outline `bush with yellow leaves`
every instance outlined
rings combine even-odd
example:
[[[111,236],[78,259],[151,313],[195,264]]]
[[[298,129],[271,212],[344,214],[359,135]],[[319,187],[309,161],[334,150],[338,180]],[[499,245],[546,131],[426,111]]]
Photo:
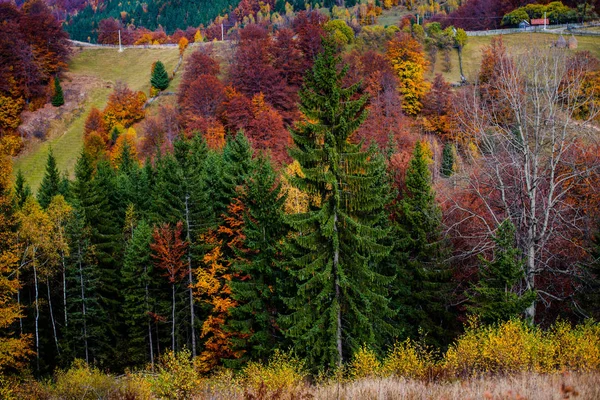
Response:
[[[161,399],[184,399],[191,398],[202,389],[202,378],[196,370],[191,360],[191,352],[187,349],[177,353],[170,351],[161,356],[157,365],[157,374],[149,379],[154,394]]]
[[[544,331],[521,320],[515,319],[495,325],[482,326],[475,320],[471,320],[465,332],[447,351],[443,361],[445,370],[450,374],[456,376],[470,376],[486,374],[507,374],[525,372],[553,373],[565,370],[590,372],[600,370],[600,325],[590,321],[573,328],[567,322],[557,322],[551,329]]]
[[[94,400],[100,398],[109,398],[115,394],[118,390],[118,386],[116,382],[115,377],[104,373],[97,368],[89,365],[83,360],[77,358],[69,370],[59,370],[56,374],[54,387],[51,391],[52,397],[67,400]]]
[[[276,350],[274,354],[266,364],[251,362],[243,369],[243,384],[245,387],[257,390],[263,387],[270,391],[289,391],[304,385],[308,374],[304,362],[292,354]]]
[[[427,379],[431,378],[435,371],[437,364],[434,350],[422,343],[413,341],[409,338],[403,342],[395,344],[385,359],[383,365],[383,369],[387,375],[393,375],[406,378]]]
[[[353,355],[352,361],[348,367],[348,374],[351,379],[356,380],[364,378],[379,377],[384,374],[383,366],[376,353],[364,345]]]

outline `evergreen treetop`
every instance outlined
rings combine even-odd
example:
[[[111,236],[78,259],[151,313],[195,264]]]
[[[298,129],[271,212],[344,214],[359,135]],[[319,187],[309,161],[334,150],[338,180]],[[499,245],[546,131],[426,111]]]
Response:
[[[54,93],[51,99],[51,104],[56,107],[59,107],[65,104],[63,91],[58,76],[54,78]]]
[[[52,149],[50,149],[47,158],[45,174],[38,190],[37,197],[38,202],[42,208],[47,208],[54,196],[61,194],[60,190],[61,186],[61,178],[57,167],[56,162]]]
[[[151,86],[161,91],[166,89],[169,85],[169,77],[164,65],[161,61],[157,61],[154,65],[152,72],[151,79]]]

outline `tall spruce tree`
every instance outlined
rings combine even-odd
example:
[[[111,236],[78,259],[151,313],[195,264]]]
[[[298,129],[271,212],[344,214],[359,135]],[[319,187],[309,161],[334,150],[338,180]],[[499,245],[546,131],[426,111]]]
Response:
[[[71,250],[66,273],[68,305],[68,324],[64,327],[65,347],[63,354],[65,364],[69,364],[74,358],[81,358],[89,362],[94,360],[106,365],[109,351],[107,313],[100,300],[100,291],[102,284],[102,274],[98,266],[93,243],[93,230],[89,220],[93,214],[94,203],[91,197],[94,169],[90,155],[84,150],[77,161],[75,168],[75,180],[72,184],[72,198],[74,205],[74,217],[68,229],[69,239]]]
[[[175,225],[178,221],[183,223],[185,239],[189,244],[186,257],[188,266],[187,277],[188,296],[187,308],[189,318],[184,319],[189,321],[188,328],[190,332],[188,336],[193,357],[197,355],[196,337],[197,323],[192,287],[194,262],[197,258],[197,249],[192,244],[209,223],[211,211],[209,192],[204,188],[203,173],[208,150],[206,144],[201,136],[197,134],[191,140],[181,136],[174,142],[174,154],[167,155],[158,162],[158,168],[155,195],[155,219],[159,222],[169,222]]]
[[[62,194],[60,190],[62,186],[60,174],[57,167],[55,158],[52,149],[50,149],[47,157],[45,174],[38,190],[37,197],[38,202],[42,208],[46,209],[50,203],[53,197],[59,194]]]
[[[33,195],[30,187],[25,180],[21,170],[18,170],[15,180],[14,188],[15,190],[15,199],[17,208],[20,209],[28,198]]]
[[[482,264],[479,269],[479,283],[474,286],[472,294],[468,295],[471,304],[466,307],[469,311],[479,316],[482,322],[487,323],[501,322],[524,313],[525,309],[530,306],[536,296],[535,291],[527,290],[520,292],[519,287],[524,281],[525,277],[523,261],[520,252],[515,243],[515,227],[508,218],[498,226],[494,237],[495,247],[493,260],[481,259]]]
[[[278,262],[281,258],[281,242],[287,232],[287,228],[283,220],[283,206],[285,199],[275,172],[269,160],[259,156],[254,170],[240,190],[240,200],[246,207],[243,224],[241,249],[231,260],[232,270],[234,277],[229,284],[233,299],[239,304],[231,310],[231,318],[228,330],[241,334],[234,345],[236,351],[241,351],[244,355],[238,362],[243,362],[249,359],[266,361],[275,347],[283,345],[284,339],[277,324],[277,316],[284,312],[283,295],[280,290],[285,285],[281,282],[284,278]]]
[[[169,85],[169,77],[164,65],[161,61],[157,61],[154,65],[152,72],[151,79],[151,86],[161,91],[166,89]]]
[[[431,186],[431,177],[426,156],[421,143],[417,141],[406,175],[406,187],[398,204],[395,227],[396,243],[395,250],[398,266],[397,278],[410,288],[410,295],[402,301],[400,318],[406,321],[405,325],[413,327],[413,336],[420,332],[426,335],[425,339],[428,343],[439,346],[448,341],[451,336],[448,331],[451,327],[452,316],[446,308],[446,303],[448,299],[451,274],[444,261],[444,246],[441,236],[441,212],[435,200],[435,194]]]
[[[103,323],[103,349],[99,363],[117,367],[119,362],[123,361],[118,356],[119,333],[123,330],[123,323],[120,318],[120,304],[122,300],[119,279],[119,260],[122,254],[121,240],[122,242],[121,228],[124,217],[118,212],[114,172],[107,160],[100,160],[97,164],[95,172],[90,155],[84,150],[76,166],[76,179],[72,186],[72,196],[75,207],[83,222],[83,227],[90,232],[86,239],[93,250],[95,275],[98,280],[96,287],[96,300],[105,317]]]
[[[155,311],[153,295],[153,264],[150,258],[150,244],[152,240],[152,228],[142,219],[133,230],[133,235],[126,248],[121,277],[123,284],[123,314],[127,329],[127,356],[129,364],[140,366],[147,362],[154,363],[156,340],[152,331],[152,322],[150,318],[150,313]]]
[[[363,344],[375,346],[377,335],[392,327],[386,321],[393,313],[388,306],[385,287],[391,279],[376,272],[375,265],[390,252],[390,248],[381,243],[388,232],[379,225],[385,198],[380,195],[379,164],[371,151],[363,151],[360,144],[354,144],[348,139],[366,118],[366,97],[355,98],[359,85],[344,87],[343,82],[348,68],[337,69],[340,59],[331,46],[325,46],[325,50],[316,59],[312,70],[306,75],[304,86],[300,92],[300,110],[307,118],[291,132],[295,146],[289,153],[301,165],[302,175],[290,180],[295,187],[310,194],[310,208],[308,212],[289,216],[288,221],[292,229],[291,239],[286,246],[286,257],[283,266],[289,269],[296,282],[297,295],[285,300],[292,312],[280,319],[296,350],[306,356],[312,365],[338,366]]]
[[[51,99],[51,104],[56,107],[60,107],[60,106],[64,105],[65,101],[64,100],[64,96],[61,84],[58,76],[57,75],[54,79],[54,93]]]

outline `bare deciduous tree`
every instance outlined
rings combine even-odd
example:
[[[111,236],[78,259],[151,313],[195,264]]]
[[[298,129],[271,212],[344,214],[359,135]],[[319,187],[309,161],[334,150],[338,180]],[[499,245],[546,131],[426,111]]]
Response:
[[[599,167],[597,152],[591,163],[588,153],[587,162],[580,161],[594,144],[599,130],[593,123],[596,113],[594,106],[594,94],[583,88],[587,71],[586,63],[576,62],[564,50],[538,47],[516,54],[505,54],[496,61],[493,80],[485,85],[477,85],[465,90],[460,112],[462,127],[472,140],[470,159],[474,172],[456,181],[462,195],[447,199],[447,226],[449,234],[460,240],[467,240],[476,253],[484,251],[492,246],[490,238],[503,220],[509,218],[517,228],[516,240],[524,258],[525,278],[521,288],[535,290],[538,294],[537,300],[526,310],[526,317],[536,321],[536,303],[540,301],[547,305],[554,300],[565,300],[568,294],[555,283],[578,273],[576,263],[559,262],[563,252],[580,245],[576,239],[586,236],[586,216],[573,197],[585,182],[583,178]],[[583,119],[575,119],[584,104],[589,110]]]

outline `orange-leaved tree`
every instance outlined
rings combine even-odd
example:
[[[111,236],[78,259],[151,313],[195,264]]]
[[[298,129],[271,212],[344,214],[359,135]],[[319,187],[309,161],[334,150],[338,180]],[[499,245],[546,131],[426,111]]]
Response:
[[[109,97],[108,102],[103,112],[103,117],[109,131],[115,126],[119,124],[126,128],[143,119],[145,116],[144,106],[146,101],[146,95],[142,92],[135,92],[130,89],[123,83],[118,83]]]
[[[196,297],[208,305],[211,309],[207,318],[203,324],[201,337],[206,338],[205,348],[198,358],[198,366],[202,371],[207,372],[220,364],[224,360],[241,358],[243,351],[234,351],[234,343],[235,339],[246,335],[230,331],[226,327],[232,308],[236,307],[237,303],[232,297],[230,283],[234,275],[231,266],[231,261],[243,255],[242,245],[244,238],[243,231],[245,206],[238,198],[229,205],[227,214],[223,216],[225,222],[216,230],[211,230],[201,237],[201,241],[210,249],[205,255],[203,259],[204,266],[196,270],[197,282],[194,286]]]
[[[155,265],[159,268],[165,271],[163,275],[168,278],[170,284],[172,289],[172,328],[171,332],[172,340],[172,349],[175,350],[175,332],[176,322],[175,318],[176,312],[176,285],[185,277],[187,270],[187,264],[185,258],[189,243],[182,239],[183,222],[178,222],[174,228],[169,224],[164,224],[154,229],[153,236],[153,241],[150,246],[152,251],[152,257],[155,261]]]
[[[429,64],[425,57],[422,45],[409,34],[401,31],[393,40],[389,42],[387,52],[387,57],[399,79],[399,90],[403,97],[402,106],[404,112],[410,115],[416,115],[422,110],[422,101],[426,93],[429,89],[429,84],[425,81],[424,76],[426,70]]]
[[[17,336],[12,328],[15,321],[22,316],[19,305],[15,302],[15,297],[20,287],[17,271],[20,251],[15,230],[17,222],[13,212],[13,203],[11,195],[12,186],[11,179],[12,168],[10,158],[3,150],[3,146],[0,141],[0,329],[2,333],[0,337],[0,373],[10,368],[19,369],[24,366],[27,359],[32,353],[30,349],[30,335]]]

